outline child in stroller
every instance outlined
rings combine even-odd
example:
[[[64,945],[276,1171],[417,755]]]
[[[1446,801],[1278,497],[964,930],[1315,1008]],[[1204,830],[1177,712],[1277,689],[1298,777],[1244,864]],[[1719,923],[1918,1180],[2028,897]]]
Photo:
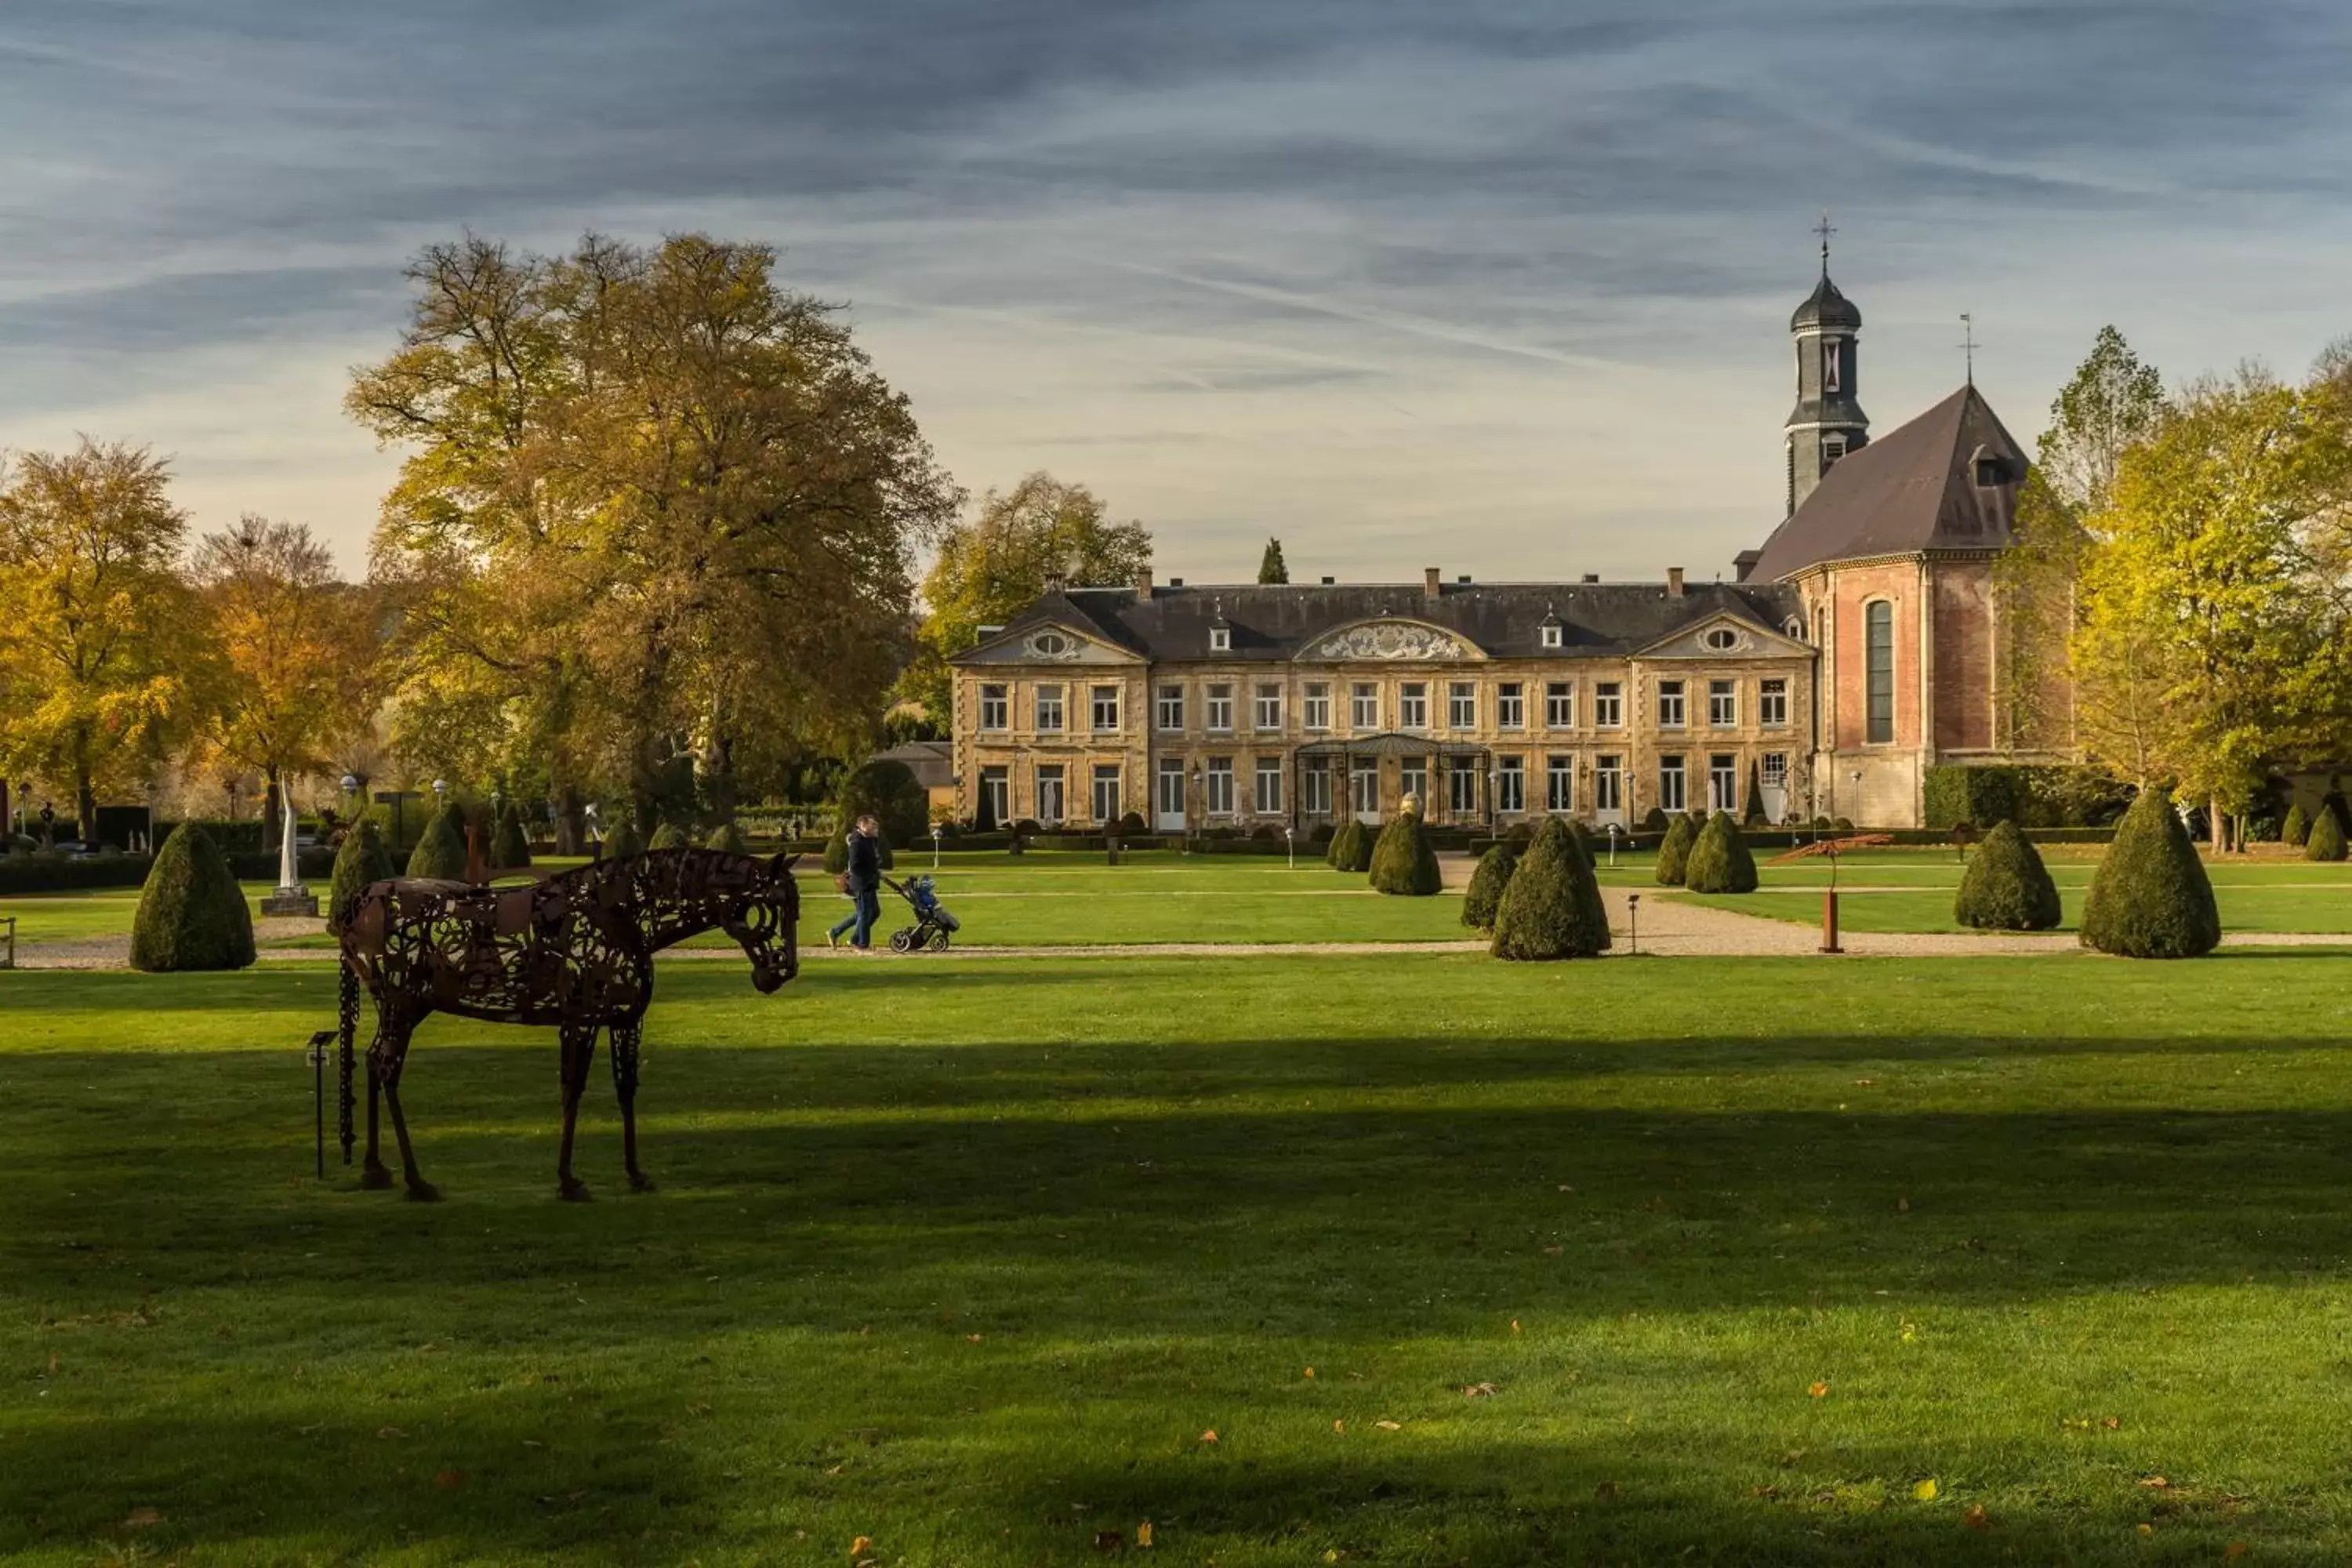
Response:
[[[917,924],[894,931],[888,942],[893,952],[902,953],[925,950],[945,951],[950,944],[950,933],[960,930],[960,922],[937,901],[932,877],[919,874],[900,884],[886,877],[883,881],[912,908],[917,917]]]

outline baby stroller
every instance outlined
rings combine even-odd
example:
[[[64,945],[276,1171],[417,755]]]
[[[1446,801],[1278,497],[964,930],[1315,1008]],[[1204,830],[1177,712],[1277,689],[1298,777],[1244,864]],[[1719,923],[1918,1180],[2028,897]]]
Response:
[[[925,950],[944,951],[950,947],[951,933],[961,929],[959,921],[937,901],[932,877],[919,874],[902,884],[885,878],[884,881],[914,910],[918,923],[893,932],[888,942],[893,952],[902,953]]]

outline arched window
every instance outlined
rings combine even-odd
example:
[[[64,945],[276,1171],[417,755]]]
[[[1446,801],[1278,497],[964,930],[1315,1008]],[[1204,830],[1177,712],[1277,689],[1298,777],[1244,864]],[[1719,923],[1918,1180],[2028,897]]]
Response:
[[[1866,742],[1870,743],[1891,743],[1895,738],[1895,691],[1893,606],[1889,601],[1876,600],[1865,605]]]

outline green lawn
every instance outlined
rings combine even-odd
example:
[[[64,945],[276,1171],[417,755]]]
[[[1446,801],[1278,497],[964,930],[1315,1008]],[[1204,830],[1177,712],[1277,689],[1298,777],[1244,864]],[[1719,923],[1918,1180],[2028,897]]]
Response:
[[[644,1131],[658,1194],[626,1194],[605,1090],[591,1093],[581,1158],[599,1202],[554,1202],[554,1050],[550,1032],[432,1022],[413,1058],[406,1099],[438,1206],[310,1179],[308,1031],[332,1019],[332,972],[307,965],[220,976],[1,974],[0,1558],[14,1563],[850,1563],[1000,1566],[1097,1562],[1096,1533],[1153,1522],[1152,1560],[1191,1564],[2165,1563],[2339,1563],[2352,1557],[2346,1345],[2352,1342],[2352,1003],[2342,953],[2243,952],[2179,965],[2090,959],[1639,961],[1524,969],[1463,956],[814,965],[776,997],[757,997],[738,965],[668,965],[648,1031]]]

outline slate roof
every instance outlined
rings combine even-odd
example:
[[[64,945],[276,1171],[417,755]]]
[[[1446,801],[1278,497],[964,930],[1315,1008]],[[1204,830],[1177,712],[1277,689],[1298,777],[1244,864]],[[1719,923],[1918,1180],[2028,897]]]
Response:
[[[2000,549],[2010,544],[2017,486],[2027,471],[2027,457],[1973,385],[1968,384],[1916,418],[1841,458],[1766,542],[1749,575],[1748,583],[1776,583],[1825,562],[1930,551]],[[1973,460],[1979,455],[2001,460],[2005,482],[1987,487],[1976,485]]]
[[[946,787],[953,783],[952,752],[950,742],[913,741],[877,752],[869,761],[897,761],[908,766],[918,783],[925,788]]]
[[[1822,274],[1814,290],[1791,316],[1790,331],[1796,332],[1817,327],[1835,331],[1858,331],[1862,325],[1862,317],[1858,308],[1840,291],[1828,276],[1825,263]]]
[[[1423,584],[1155,585],[1146,597],[1131,587],[1087,587],[1045,595],[1006,626],[1005,636],[1050,622],[1069,626],[1157,662],[1286,661],[1323,636],[1344,626],[1385,617],[1426,623],[1460,634],[1494,658],[1620,658],[1724,613],[1778,635],[1802,609],[1795,590],[1765,584],[1694,584],[1676,598],[1664,584],[1445,584],[1433,599]],[[1212,653],[1208,630],[1221,614],[1231,630],[1231,651]],[[1561,647],[1543,647],[1540,627],[1549,615],[1561,622]]]

